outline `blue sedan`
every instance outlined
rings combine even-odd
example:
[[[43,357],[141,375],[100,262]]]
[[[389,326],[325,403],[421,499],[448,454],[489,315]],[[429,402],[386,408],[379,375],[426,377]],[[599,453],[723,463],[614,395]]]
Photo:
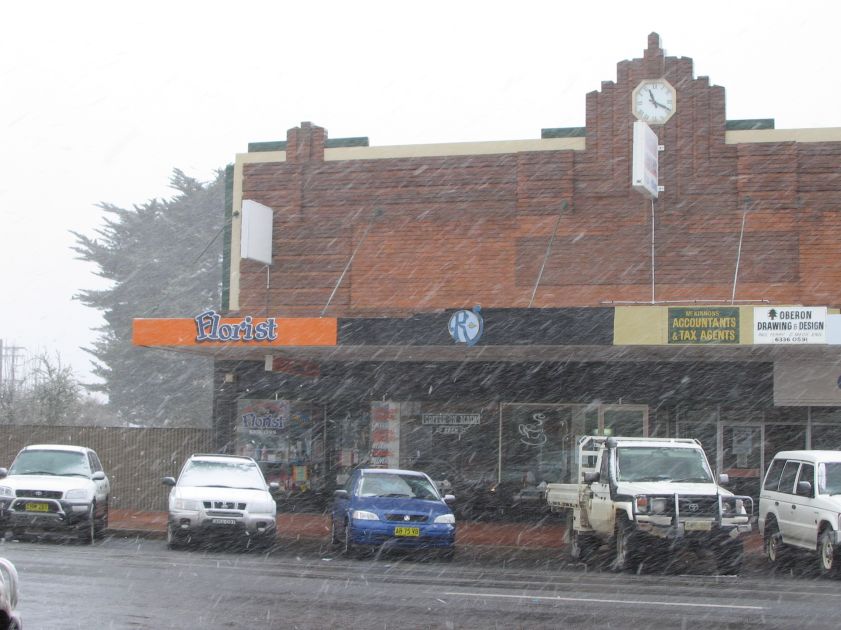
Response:
[[[358,469],[351,475],[343,489],[336,490],[332,510],[331,539],[334,545],[341,545],[346,554],[363,549],[371,550],[381,547],[391,549],[427,549],[440,551],[444,558],[451,559],[455,551],[456,525],[454,515],[448,504],[455,500],[452,495],[441,496],[430,478],[422,472],[393,469]]]

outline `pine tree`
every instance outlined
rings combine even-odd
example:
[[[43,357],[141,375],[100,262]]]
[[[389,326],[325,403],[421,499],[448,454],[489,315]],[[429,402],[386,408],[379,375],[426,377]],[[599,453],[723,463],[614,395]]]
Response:
[[[102,379],[102,384],[86,384],[87,389],[107,394],[110,408],[124,421],[144,426],[209,426],[212,400],[212,359],[136,347],[131,344],[132,319],[136,318],[187,317],[208,308],[220,309],[222,266],[222,238],[220,233],[224,222],[225,171],[219,171],[212,182],[202,183],[175,169],[171,182],[176,195],[168,200],[153,199],[127,210],[107,203],[99,205],[105,213],[104,224],[93,238],[75,232],[77,258],[96,264],[98,275],[112,282],[107,289],[81,291],[74,298],[102,312],[105,323],[99,330],[100,336],[87,351],[94,357],[92,373]]]

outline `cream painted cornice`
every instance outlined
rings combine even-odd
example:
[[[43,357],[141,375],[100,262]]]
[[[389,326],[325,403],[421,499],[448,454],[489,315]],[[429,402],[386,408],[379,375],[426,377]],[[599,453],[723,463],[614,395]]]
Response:
[[[804,143],[823,142],[841,142],[841,127],[834,128],[783,129],[743,130],[733,130],[725,132],[725,144],[756,143],[783,142],[800,142]]]

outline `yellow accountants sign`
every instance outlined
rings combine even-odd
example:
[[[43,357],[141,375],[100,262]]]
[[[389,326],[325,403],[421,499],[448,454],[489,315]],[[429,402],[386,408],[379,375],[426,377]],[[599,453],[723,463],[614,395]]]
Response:
[[[739,344],[739,307],[727,307],[673,308],[669,307],[668,312],[668,344]]]

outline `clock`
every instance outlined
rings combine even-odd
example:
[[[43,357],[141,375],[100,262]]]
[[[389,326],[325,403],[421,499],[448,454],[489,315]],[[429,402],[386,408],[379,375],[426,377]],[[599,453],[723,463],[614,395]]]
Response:
[[[663,124],[672,117],[676,110],[676,90],[666,79],[649,79],[641,82],[632,93],[632,112],[636,118],[650,124]]]

